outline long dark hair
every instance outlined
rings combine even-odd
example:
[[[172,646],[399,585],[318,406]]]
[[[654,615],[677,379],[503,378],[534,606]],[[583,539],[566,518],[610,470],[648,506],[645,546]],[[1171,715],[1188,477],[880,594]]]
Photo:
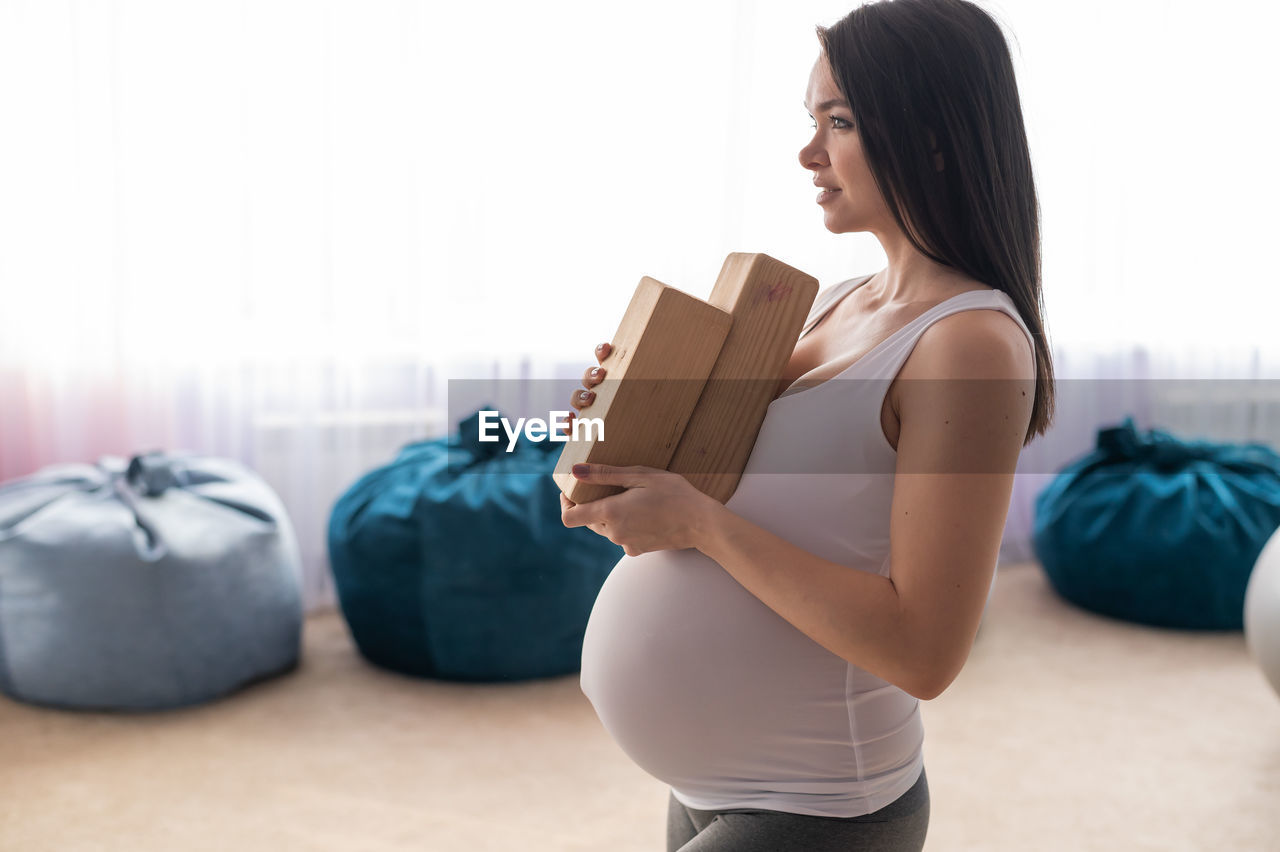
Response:
[[[1034,405],[1024,446],[1052,423],[1055,387],[1050,348],[1045,336],[1041,273],[1039,209],[1025,127],[1010,52],[999,25],[983,9],[965,0],[880,0],[858,7],[831,27],[818,27],[818,36],[835,80],[849,104],[869,167],[892,215],[914,247],[929,258],[1009,294],[1034,339],[1037,369]],[[944,171],[935,170],[935,150],[943,155]]]

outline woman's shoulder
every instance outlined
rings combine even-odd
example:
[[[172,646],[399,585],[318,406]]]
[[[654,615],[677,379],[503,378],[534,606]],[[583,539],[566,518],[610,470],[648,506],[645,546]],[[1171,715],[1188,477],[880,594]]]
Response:
[[[940,378],[946,376],[978,378],[1033,378],[1035,374],[1034,349],[1015,306],[1003,290],[973,281],[966,286],[959,286],[952,296],[970,292],[990,292],[1000,304],[984,303],[949,313],[929,324],[917,341],[900,375],[916,378]]]
[[[1016,456],[1032,416],[1037,379],[1034,349],[1021,324],[1010,314],[988,303],[947,314],[929,325],[918,338],[896,378],[891,389],[892,402],[902,430],[912,421],[916,439],[911,446],[930,446],[941,453],[945,438],[959,434],[972,434],[975,428],[998,432],[1010,442],[1007,446],[997,441],[982,446],[975,444],[965,452],[1006,452]],[[979,459],[973,469],[995,469]]]

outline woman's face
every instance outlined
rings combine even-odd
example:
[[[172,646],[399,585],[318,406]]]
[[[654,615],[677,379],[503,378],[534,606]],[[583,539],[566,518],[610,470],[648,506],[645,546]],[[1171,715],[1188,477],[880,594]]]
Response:
[[[859,135],[853,124],[852,112],[834,80],[825,54],[819,56],[810,75],[805,101],[806,108],[815,122],[814,136],[799,153],[799,161],[804,168],[813,172],[815,185],[821,188],[817,201],[823,208],[825,227],[834,233],[878,231],[891,217],[866,162]]]

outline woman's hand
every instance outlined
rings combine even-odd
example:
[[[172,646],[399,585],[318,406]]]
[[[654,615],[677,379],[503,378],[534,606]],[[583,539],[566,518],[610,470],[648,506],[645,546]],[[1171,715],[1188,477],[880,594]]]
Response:
[[[724,508],[719,502],[698,490],[681,475],[656,468],[641,466],[614,466],[595,464],[580,464],[572,466],[576,479],[598,484],[623,486],[626,491],[584,504],[575,504],[561,492],[562,522],[566,527],[584,526],[622,546],[628,557],[653,551],[697,547],[714,512]]]
[[[580,389],[573,392],[570,402],[572,408],[579,411],[592,404],[595,398],[594,391]],[[606,371],[603,367],[588,368],[584,373],[582,381],[583,388],[590,388],[600,383],[604,379]],[[595,352],[598,362],[602,363],[611,351],[611,344],[606,342],[597,346]],[[569,436],[572,432],[573,421],[576,416],[575,412],[570,412],[565,428],[560,434]]]

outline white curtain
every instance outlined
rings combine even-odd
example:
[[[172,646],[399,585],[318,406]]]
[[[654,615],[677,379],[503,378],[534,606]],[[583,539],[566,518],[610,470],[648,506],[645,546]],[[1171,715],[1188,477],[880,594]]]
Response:
[[[377,0],[194,2],[188,0],[0,0],[0,480],[50,464],[168,448],[235,457],[261,473],[282,496],[302,539],[309,606],[331,603],[323,534],[333,500],[361,473],[390,459],[399,445],[451,429],[444,401],[449,380],[577,377],[611,333],[641,274],[705,296],[726,252],[760,250],[818,276],[824,287],[884,265],[873,236],[827,234],[796,156],[810,129],[801,101],[817,45],[812,26],[835,21],[853,2],[441,3]],[[1274,11],[1242,0],[1213,5],[1139,0],[1061,4],[1009,0],[985,4],[1011,35],[1043,210],[1045,294],[1059,377],[1092,394],[1108,379],[1273,377],[1277,274],[1268,254],[1280,184],[1276,159]],[[1028,448],[1011,507],[1004,555],[1026,557],[1032,497],[1053,467],[1090,447],[1095,429],[1128,413],[1130,403],[1072,401],[1052,434]],[[1256,439],[1271,428],[1255,397],[1245,394],[1238,420],[1213,419],[1230,405],[1177,408],[1224,439]]]

